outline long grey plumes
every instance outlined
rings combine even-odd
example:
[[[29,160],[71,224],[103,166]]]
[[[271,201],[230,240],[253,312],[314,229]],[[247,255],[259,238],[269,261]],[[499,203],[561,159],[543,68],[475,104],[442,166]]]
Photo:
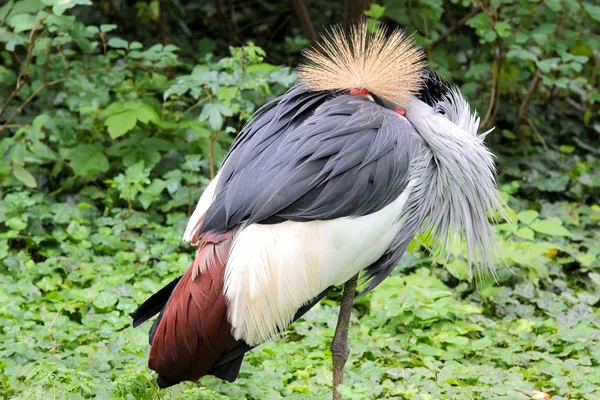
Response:
[[[503,201],[498,197],[496,189],[496,175],[493,155],[486,147],[483,140],[485,135],[477,135],[479,120],[475,115],[471,115],[467,104],[457,90],[452,90],[444,99],[433,108],[416,99],[406,109],[406,117],[411,121],[426,144],[428,149],[414,169],[412,178],[419,182],[419,190],[414,190],[408,201],[407,210],[412,208],[422,210],[426,215],[421,231],[431,233],[435,248],[448,255],[457,235],[462,236],[466,242],[468,262],[478,272],[491,271],[494,275],[494,264],[501,256],[488,215],[497,210],[503,215]]]

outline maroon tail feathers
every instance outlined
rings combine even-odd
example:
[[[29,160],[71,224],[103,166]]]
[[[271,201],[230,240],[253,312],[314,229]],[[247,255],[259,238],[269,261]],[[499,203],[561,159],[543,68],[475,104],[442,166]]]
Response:
[[[195,381],[207,374],[221,355],[246,344],[242,341],[236,341],[231,335],[231,326],[227,319],[226,299],[223,293],[225,267],[235,233],[234,231],[218,235],[207,233],[199,237],[197,254],[193,263],[180,280],[170,297],[163,310],[152,340],[148,368],[158,372],[166,386],[185,380]]]

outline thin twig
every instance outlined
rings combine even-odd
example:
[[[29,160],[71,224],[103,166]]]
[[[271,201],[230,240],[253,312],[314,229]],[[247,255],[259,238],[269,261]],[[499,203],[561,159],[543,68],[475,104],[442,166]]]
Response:
[[[71,77],[67,76],[65,77],[48,82],[44,82],[41,86],[32,93],[27,98],[9,117],[0,128],[0,132],[6,129],[11,128],[15,126],[10,124],[14,118],[22,112],[26,105],[30,103],[44,88],[50,87],[65,81]],[[77,75],[86,75],[93,72],[102,71],[106,70],[106,68],[95,68],[76,74]],[[3,110],[9,105],[7,103],[3,109]],[[2,114],[0,112],[0,117]]]
[[[309,41],[311,44],[317,40],[317,36],[309,13],[304,0],[292,0],[293,6],[301,25],[303,34]]]
[[[106,38],[103,31],[102,33],[101,31],[100,35],[101,41],[102,39],[103,47],[103,52],[106,57],[107,54],[107,43]]]
[[[214,143],[216,139],[216,137],[213,130],[211,129],[209,145],[209,164],[210,174],[211,180],[214,179],[215,173],[214,168],[215,170],[214,163]]]
[[[203,104],[211,98],[207,97],[204,97],[206,98],[201,99],[197,102],[184,111],[184,115],[188,114],[190,112],[198,107]]]
[[[44,83],[37,89],[32,93],[30,95],[9,117],[1,127],[0,125],[0,133],[4,130],[16,116],[22,112],[25,106],[35,98],[41,91],[47,87],[55,85],[64,81],[68,78],[64,77],[53,81]]]
[[[482,127],[486,127],[491,120],[493,111],[495,106],[495,102],[497,97],[496,93],[499,89],[499,85],[501,73],[501,66],[500,64],[501,58],[499,55],[499,49],[496,49],[496,52],[492,66],[492,85],[490,98],[490,102],[487,109],[485,116],[481,124]]]
[[[434,41],[430,43],[429,48],[432,50],[437,46],[443,42],[452,34],[458,29],[465,25],[467,21],[481,11],[480,7],[477,6],[458,20],[453,26],[448,29],[447,33],[439,37]]]
[[[39,20],[36,19],[29,36],[28,43],[28,50],[25,65],[22,69],[21,73],[17,77],[16,81],[15,88],[11,93],[5,102],[0,110],[0,119],[12,101],[17,96],[23,87],[23,82],[29,73],[29,67],[31,60],[33,56],[33,51],[36,41],[33,40],[38,24]],[[8,124],[8,120],[4,125]]]
[[[526,120],[534,132],[534,133],[538,139],[541,143],[543,147],[547,152],[549,149],[543,137],[537,129],[530,118],[526,118]]]
[[[68,62],[64,53],[62,49],[62,46],[58,45],[60,46],[57,46],[57,49],[59,53],[67,71],[68,73],[70,69],[70,65]]]
[[[535,73],[533,79],[521,104],[519,109],[519,113],[518,118],[513,128],[513,133],[517,133],[522,123],[526,118],[527,110],[535,92],[536,92],[540,82],[540,70],[538,69]]]

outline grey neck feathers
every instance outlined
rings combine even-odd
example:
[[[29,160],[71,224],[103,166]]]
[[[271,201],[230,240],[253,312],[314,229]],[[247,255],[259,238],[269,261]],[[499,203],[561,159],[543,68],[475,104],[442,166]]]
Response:
[[[502,200],[497,196],[495,180],[496,176],[493,156],[485,146],[482,135],[477,135],[478,119],[469,113],[468,105],[460,95],[456,99],[452,94],[434,108],[415,98],[406,109],[406,116],[414,126],[426,144],[424,152],[416,164],[411,179],[417,179],[419,190],[412,190],[406,209],[417,208],[425,214],[422,230],[432,235],[434,247],[448,256],[456,235],[460,235],[466,241],[468,262],[471,267],[475,266],[476,271],[481,273],[487,270],[493,273],[495,261],[499,258],[500,252],[487,214],[497,210],[504,215]],[[442,115],[437,110],[443,110],[446,116]]]

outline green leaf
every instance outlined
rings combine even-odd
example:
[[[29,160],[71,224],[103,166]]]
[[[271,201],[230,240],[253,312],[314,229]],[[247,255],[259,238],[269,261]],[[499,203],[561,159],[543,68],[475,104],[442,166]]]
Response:
[[[71,221],[67,228],[67,232],[74,241],[79,242],[85,239],[89,236],[89,230],[86,225],[82,225],[76,221]]]
[[[70,165],[76,176],[80,176],[91,175],[95,173],[100,173],[108,171],[109,167],[109,163],[107,157],[104,155],[103,150],[100,146],[92,145],[87,145],[83,144],[71,149],[70,156]]]
[[[53,13],[57,15],[62,15],[65,11],[78,5],[93,5],[92,0],[43,0],[43,3],[47,5],[51,5]]]
[[[17,179],[28,187],[33,188],[37,187],[37,183],[33,175],[27,170],[22,166],[14,163],[13,168],[13,174]]]
[[[460,260],[456,259],[451,261],[446,265],[446,269],[456,278],[462,280],[467,281],[471,278],[471,273],[470,269],[468,265],[464,260]]]
[[[577,256],[576,259],[581,265],[582,266],[587,268],[591,267],[593,263],[597,260],[598,260],[598,255],[596,255],[592,253],[588,253]]]
[[[530,226],[530,228],[537,232],[551,236],[563,236],[567,237],[572,235],[567,229],[563,227],[561,221],[557,220],[545,219],[547,220],[538,220],[533,222]]]
[[[5,224],[10,228],[17,231],[21,231],[27,227],[27,221],[20,217],[13,217],[6,220]]]
[[[207,103],[209,104],[205,104],[199,117],[199,120],[204,120],[208,119],[209,123],[211,127],[214,131],[219,131],[221,128],[223,123],[223,119],[222,115],[220,111],[219,105],[211,103]]]
[[[222,86],[218,88],[217,93],[217,98],[221,101],[223,101],[229,103],[235,96],[238,91],[238,88],[234,87],[228,87]]]
[[[573,146],[565,145],[561,145],[559,148],[559,150],[563,153],[567,154],[571,154],[575,151],[575,147]]]
[[[535,62],[537,62],[538,58],[536,54],[519,46],[514,46],[507,54],[507,58],[515,59],[528,60]]]
[[[118,38],[111,38],[107,43],[108,46],[114,48],[120,48],[127,49],[128,47],[128,42],[122,39]]]
[[[557,12],[561,10],[562,8],[561,0],[546,0],[545,5],[551,10],[555,12]]]
[[[216,103],[213,105],[219,112],[219,113],[223,115],[224,116],[232,116],[233,114],[231,109],[227,106],[221,103]]]
[[[364,11],[364,15],[371,18],[375,19],[379,19],[384,15],[385,11],[385,7],[377,4],[371,4],[369,9]]]
[[[17,33],[28,31],[32,29],[35,25],[36,17],[30,14],[18,14],[11,17],[8,22],[9,26],[13,27],[14,32]]]
[[[100,25],[100,31],[104,33],[112,31],[117,29],[118,26],[114,24],[104,24]]]
[[[560,61],[560,58],[558,58],[554,57],[536,62],[536,65],[542,72],[547,73],[554,69],[557,69]]]
[[[92,304],[97,308],[103,310],[107,310],[113,307],[118,301],[117,295],[113,292],[105,291],[101,291],[98,295],[93,301]]]
[[[524,224],[527,225],[531,224],[536,218],[538,218],[539,214],[537,211],[533,210],[524,210],[526,211],[519,212],[517,215],[518,220]]]
[[[500,37],[506,37],[510,36],[511,32],[511,25],[506,22],[502,21],[501,21],[497,23],[496,24],[496,30],[497,32]]]
[[[600,6],[591,4],[592,3],[587,2],[583,2],[582,4],[584,9],[585,9],[592,18],[598,22],[600,22]]]
[[[131,130],[136,126],[138,114],[136,110],[126,110],[122,112],[111,116],[106,119],[105,124],[112,139],[115,139],[122,136]]]
[[[137,119],[143,123],[154,122],[152,123],[157,123],[160,118],[157,112],[150,106],[146,104],[140,104],[138,108],[136,109],[136,113]]]
[[[0,260],[1,260],[7,257],[9,253],[9,250],[8,241],[4,239],[0,239]]]
[[[584,116],[583,118],[584,122],[584,126],[587,127],[589,126],[593,113],[592,110],[588,109],[584,112]]]
[[[14,3],[14,1],[12,0],[7,1],[1,8],[0,6],[0,21],[4,21],[13,7]]]
[[[25,146],[24,144],[19,142],[12,146],[9,152],[9,157],[11,161],[15,164],[22,165],[24,164],[25,154]]]
[[[522,227],[517,230],[516,235],[530,241],[533,241],[535,236],[534,232],[531,228],[527,227]]]

